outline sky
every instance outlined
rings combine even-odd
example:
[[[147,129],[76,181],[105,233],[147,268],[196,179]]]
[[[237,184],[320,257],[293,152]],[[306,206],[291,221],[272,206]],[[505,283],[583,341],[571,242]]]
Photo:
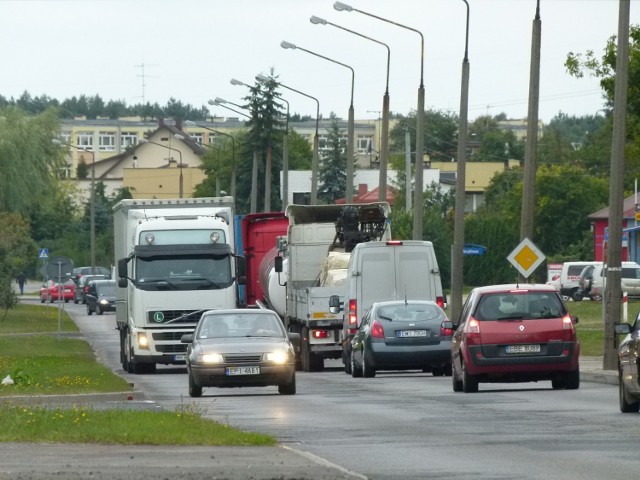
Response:
[[[280,83],[303,94],[282,88],[283,98],[289,102],[290,112],[315,117],[318,102],[321,115],[327,119],[332,112],[346,120],[352,93],[355,119],[379,119],[388,78],[390,112],[406,115],[416,108],[422,65],[425,90],[425,108],[459,114],[467,12],[464,0],[344,0],[353,8],[421,32],[424,38],[424,56],[419,33],[356,11],[335,11],[332,0],[0,0],[0,49],[1,55],[0,96],[17,98],[26,90],[33,96],[46,95],[61,101],[72,96],[99,94],[104,100],[123,100],[130,106],[143,101],[165,105],[170,97],[198,108],[217,97],[243,105],[248,87],[229,83],[232,78],[253,86],[256,75],[274,73]],[[469,121],[481,115],[506,114],[509,119],[527,117],[532,33],[537,0],[469,0]],[[604,106],[598,79],[587,76],[579,80],[568,75],[563,64],[569,52],[584,53],[591,49],[600,58],[608,38],[618,33],[619,0],[540,0],[541,48],[539,119],[547,122],[561,112],[571,116],[595,115]],[[640,24],[640,0],[631,0],[631,24]],[[239,116],[222,107],[211,106],[211,116]],[[330,22],[324,26],[310,23],[311,15]],[[298,46],[296,50],[281,48],[282,40]]]

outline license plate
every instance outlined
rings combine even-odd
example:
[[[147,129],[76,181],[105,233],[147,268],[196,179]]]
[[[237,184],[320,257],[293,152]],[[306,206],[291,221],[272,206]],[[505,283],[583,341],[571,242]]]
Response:
[[[509,354],[530,353],[538,353],[542,350],[539,344],[532,344],[530,345],[510,345],[505,347],[505,351]]]
[[[398,331],[398,337],[426,337],[427,335],[427,331],[425,330],[400,330],[402,331]]]
[[[174,361],[185,361],[185,355],[183,354],[177,354],[179,355],[174,355]]]
[[[247,366],[243,367],[226,367],[226,376],[245,375],[256,375],[260,374],[260,366]]]

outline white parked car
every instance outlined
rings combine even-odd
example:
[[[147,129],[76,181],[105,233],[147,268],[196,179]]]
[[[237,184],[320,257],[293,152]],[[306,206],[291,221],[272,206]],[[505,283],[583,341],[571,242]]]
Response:
[[[640,296],[640,265],[634,262],[622,262],[622,267],[621,288],[623,293],[626,293],[630,296]],[[591,293],[592,297],[602,298],[606,284],[606,265],[599,264],[595,268],[593,274],[593,279],[591,289]]]

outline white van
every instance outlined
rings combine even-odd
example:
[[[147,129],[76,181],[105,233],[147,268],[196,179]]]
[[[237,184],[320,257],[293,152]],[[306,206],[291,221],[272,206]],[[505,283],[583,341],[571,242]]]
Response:
[[[634,262],[622,262],[621,283],[621,289],[623,293],[626,293],[630,296],[640,296],[640,265]],[[593,280],[591,288],[591,296],[595,299],[601,299],[604,293],[604,286],[606,286],[606,266],[600,265],[596,266],[593,273]]]
[[[559,288],[560,294],[564,297],[569,297],[575,301],[579,301],[583,299],[583,295],[579,291],[579,285],[578,281],[581,273],[585,266],[602,264],[601,262],[589,261],[578,261],[574,262],[564,262],[562,268],[559,280]]]
[[[415,240],[365,242],[357,244],[351,253],[344,285],[345,294],[342,299],[335,294],[330,300],[330,312],[335,313],[344,310],[342,336],[343,352],[342,359],[348,374],[350,366],[350,342],[363,316],[374,302],[405,299],[418,300],[432,300],[445,309],[445,300],[442,288],[440,273],[432,242]]]

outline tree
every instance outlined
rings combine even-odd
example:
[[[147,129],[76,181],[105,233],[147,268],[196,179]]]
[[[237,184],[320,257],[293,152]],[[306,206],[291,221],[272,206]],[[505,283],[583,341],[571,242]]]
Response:
[[[17,297],[12,287],[12,283],[18,274],[25,272],[37,261],[37,249],[35,243],[31,240],[29,225],[26,219],[21,215],[16,213],[0,212],[0,247],[0,306],[4,311],[3,320],[6,315],[7,311],[17,303]]]
[[[0,110],[0,178],[0,210],[15,212],[26,212],[33,206],[43,204],[56,188],[58,168],[63,165],[63,152],[50,141],[59,135],[58,121],[53,110],[31,117],[16,107],[7,107]]]
[[[334,114],[332,118],[331,126],[328,130],[328,134],[327,143],[329,151],[324,155],[320,169],[319,178],[320,188],[318,192],[318,196],[321,201],[326,204],[333,204],[337,198],[344,197],[346,190],[346,156],[341,143],[341,132],[338,125],[338,121]]]

